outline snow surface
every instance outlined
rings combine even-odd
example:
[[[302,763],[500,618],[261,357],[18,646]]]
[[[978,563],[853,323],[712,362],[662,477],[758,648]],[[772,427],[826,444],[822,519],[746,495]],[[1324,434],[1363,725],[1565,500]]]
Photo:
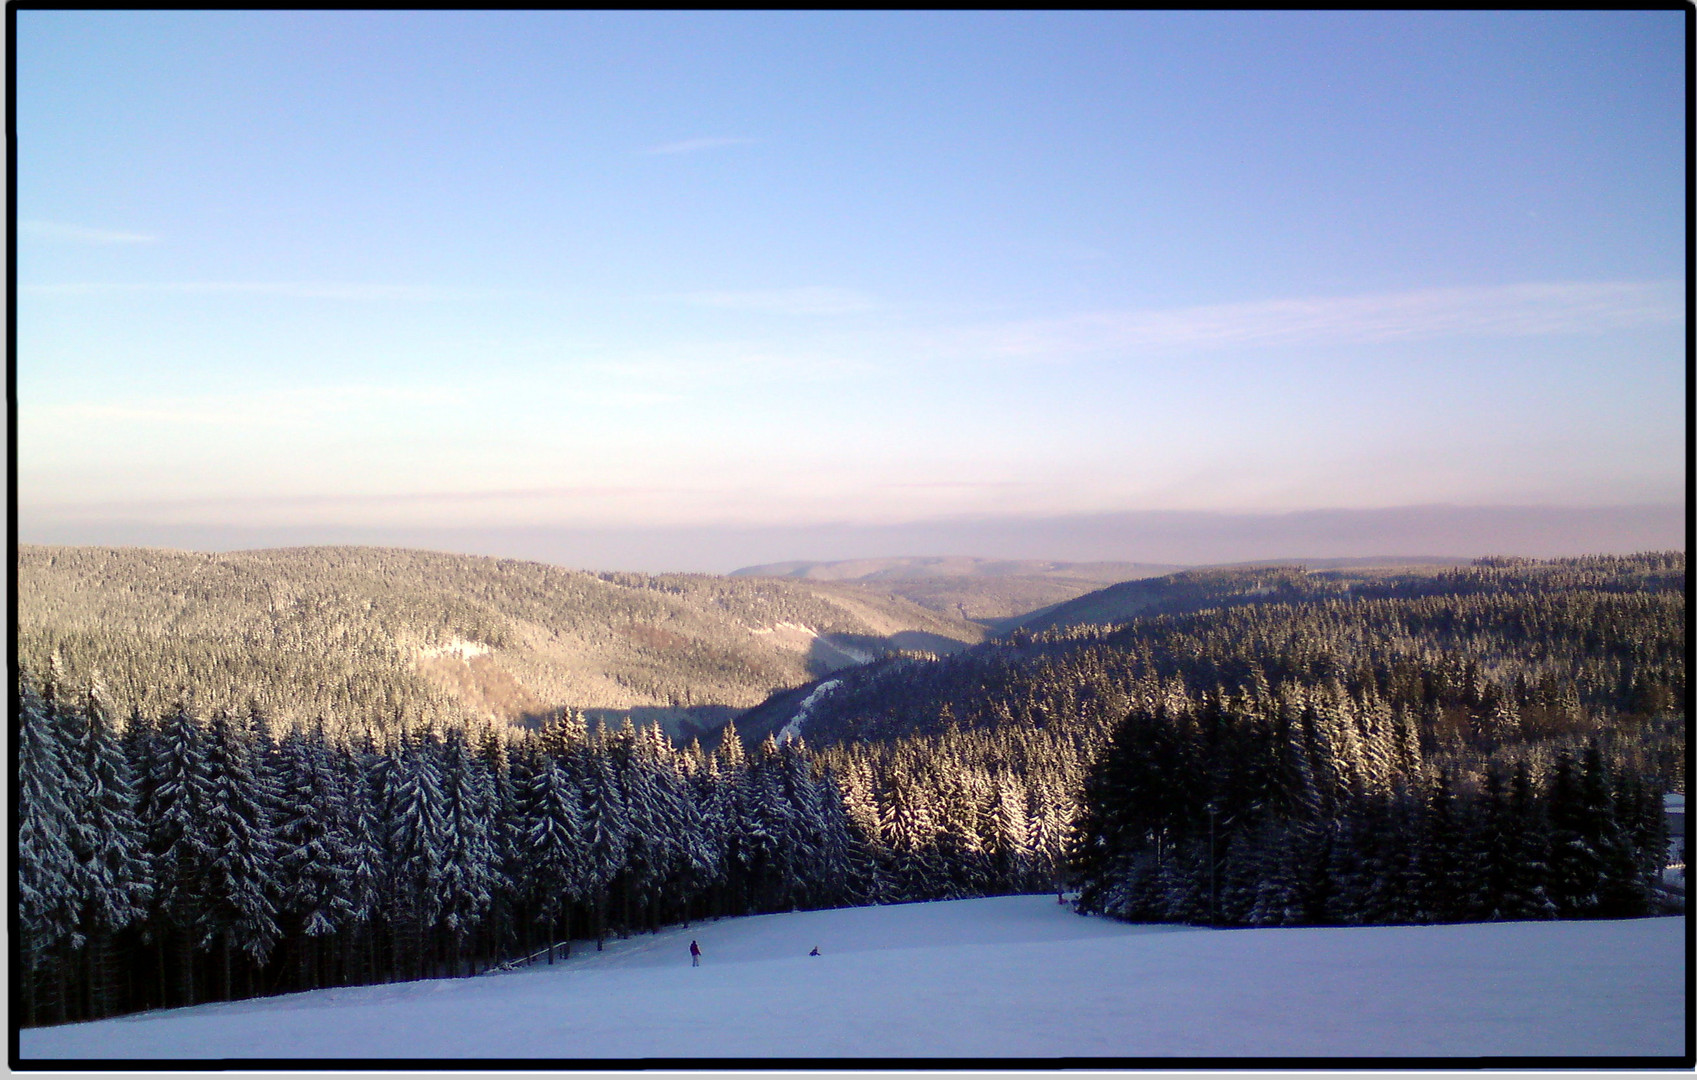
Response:
[[[420,648],[419,654],[422,658],[431,659],[447,656],[453,656],[467,661],[478,656],[486,655],[492,651],[490,647],[481,643],[469,641],[456,636],[445,645]]]
[[[1370,928],[1217,930],[1125,924],[1079,916],[1050,896],[1023,896],[725,919],[607,943],[604,953],[580,942],[569,961],[481,977],[335,989],[21,1031],[20,1058],[317,1058],[947,1058],[1395,1056],[1678,1056],[1685,1053],[1685,918]],[[702,967],[689,967],[690,939],[702,945]]]
[[[841,679],[832,679],[817,686],[799,705],[796,712],[778,733],[776,740],[781,743],[800,736],[802,724],[808,719],[811,709],[817,701],[841,685]]]

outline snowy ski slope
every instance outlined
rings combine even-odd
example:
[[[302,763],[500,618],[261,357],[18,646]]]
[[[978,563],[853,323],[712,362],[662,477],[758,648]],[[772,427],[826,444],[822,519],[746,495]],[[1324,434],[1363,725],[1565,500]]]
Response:
[[[21,1059],[232,1059],[249,1058],[981,1058],[1298,1056],[1407,1057],[1684,1055],[1685,919],[1330,929],[1215,930],[1123,924],[1076,915],[1050,897],[1026,896],[725,919],[609,943],[601,954],[579,942],[570,961],[476,978],[338,989],[164,1011],[20,1033]],[[703,966],[689,967],[688,943],[701,942]]]

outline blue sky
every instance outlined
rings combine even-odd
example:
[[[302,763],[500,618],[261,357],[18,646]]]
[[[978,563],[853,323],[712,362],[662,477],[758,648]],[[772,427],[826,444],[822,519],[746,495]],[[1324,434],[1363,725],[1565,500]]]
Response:
[[[213,535],[413,543],[435,531],[815,530],[1153,513],[1281,514],[1426,506],[1584,508],[1680,505],[1685,475],[1684,13],[1122,14],[20,13],[18,17],[18,518],[22,540],[189,544]],[[811,551],[700,550],[700,539],[649,552],[650,568],[719,569]],[[967,554],[1001,554],[989,523]],[[1162,558],[1127,538],[1117,559]]]

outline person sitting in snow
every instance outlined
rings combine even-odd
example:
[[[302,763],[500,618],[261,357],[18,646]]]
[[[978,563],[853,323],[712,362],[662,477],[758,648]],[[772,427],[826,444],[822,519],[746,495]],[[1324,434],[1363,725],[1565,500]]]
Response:
[[[821,955],[819,950],[816,945],[811,951],[809,955],[817,957]]]
[[[692,966],[699,966],[701,951],[696,941],[692,940],[690,944],[689,949],[692,959]]]

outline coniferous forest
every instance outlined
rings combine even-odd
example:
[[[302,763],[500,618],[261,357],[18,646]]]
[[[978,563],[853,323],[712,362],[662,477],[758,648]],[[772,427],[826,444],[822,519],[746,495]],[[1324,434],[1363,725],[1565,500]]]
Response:
[[[1686,614],[1683,554],[1545,561],[1491,560],[1435,576],[1335,584],[1281,569],[1279,588],[1231,577],[1231,605],[1008,636],[951,656],[899,655],[841,673],[807,720],[806,737],[746,744],[730,727],[711,749],[670,743],[658,727],[593,728],[569,708],[536,729],[383,715],[276,725],[257,701],[244,709],[119,709],[97,677],[73,682],[54,664],[21,675],[16,694],[18,952],[26,1024],[333,985],[468,974],[579,942],[723,915],[1074,888],[1080,910],[1128,919],[1257,926],[1639,916],[1655,911],[1666,845],[1660,796],[1685,787]]]

